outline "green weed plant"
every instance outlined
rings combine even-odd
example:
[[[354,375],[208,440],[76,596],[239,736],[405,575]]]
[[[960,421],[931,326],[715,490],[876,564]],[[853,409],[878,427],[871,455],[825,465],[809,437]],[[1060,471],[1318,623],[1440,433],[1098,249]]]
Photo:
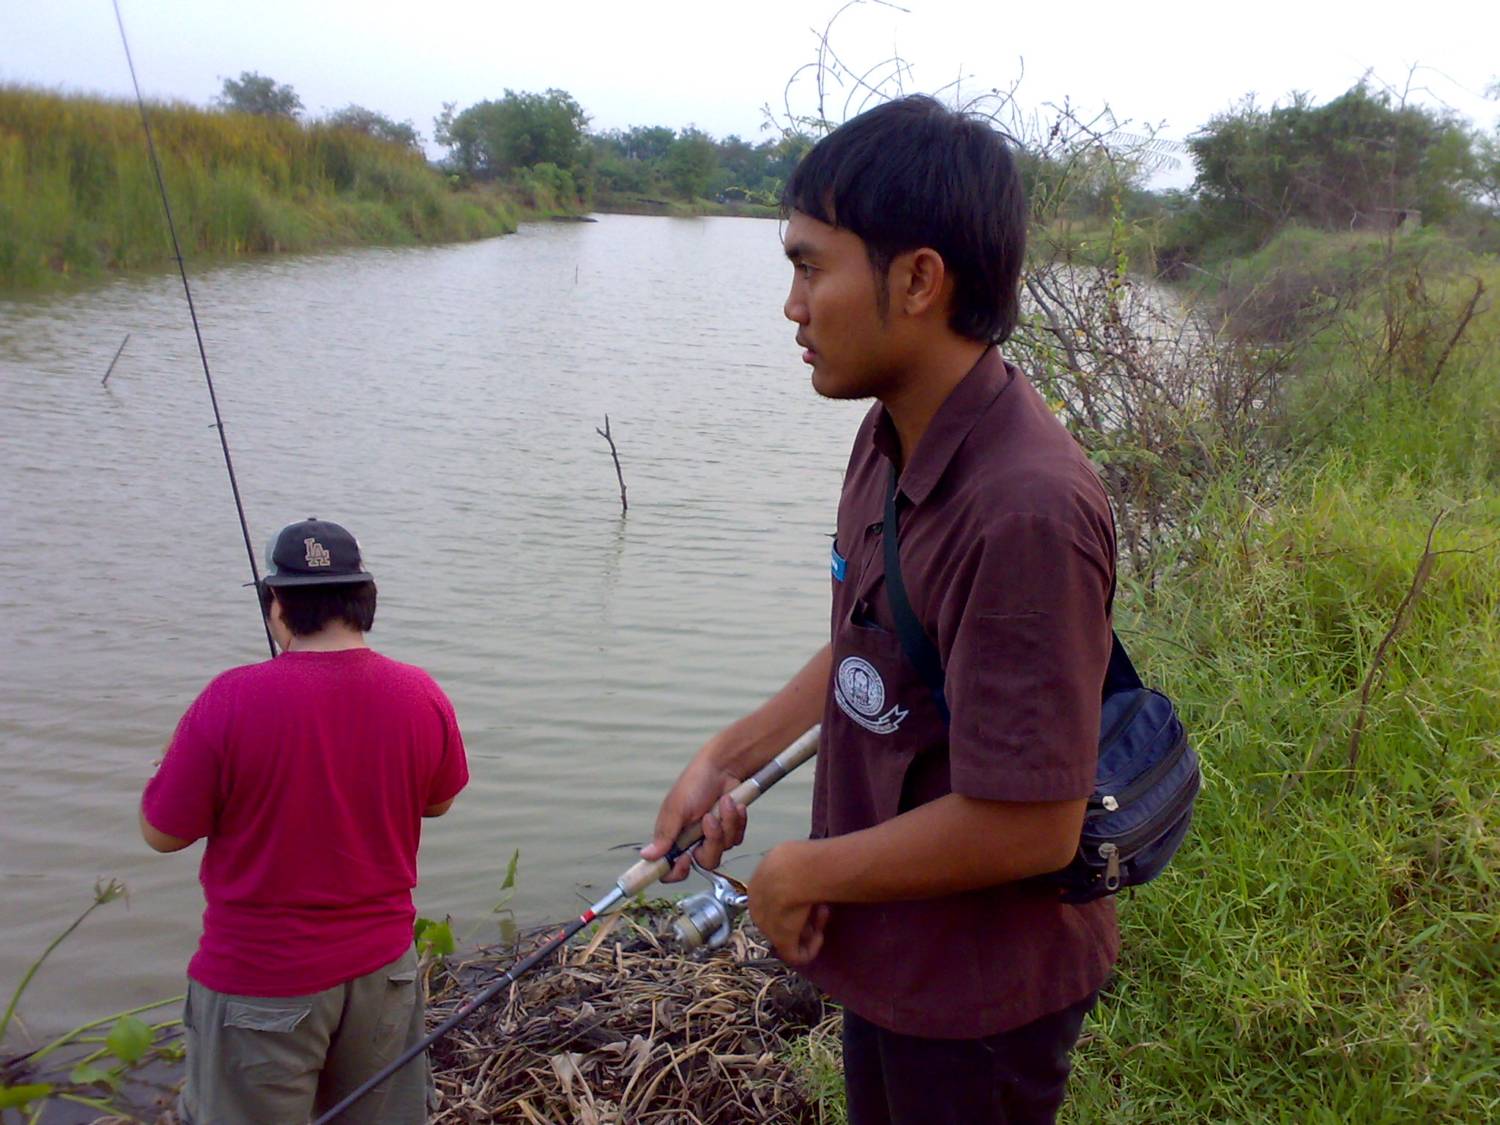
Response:
[[[154,1061],[177,1062],[184,1056],[178,1017],[147,1024],[140,1015],[183,1002],[183,995],[92,1020],[70,1030],[32,1051],[0,1057],[0,1113],[14,1109],[28,1125],[39,1122],[49,1102],[60,1101],[81,1105],[110,1116],[125,1113],[116,1098],[138,1069]],[[95,910],[127,895],[124,884],[115,879],[101,879],[96,883],[93,902],[53,940],[28,969],[12,993],[0,1025],[0,1044],[12,1025],[23,994],[49,957]],[[59,1067],[43,1063],[60,1050],[70,1059]]]

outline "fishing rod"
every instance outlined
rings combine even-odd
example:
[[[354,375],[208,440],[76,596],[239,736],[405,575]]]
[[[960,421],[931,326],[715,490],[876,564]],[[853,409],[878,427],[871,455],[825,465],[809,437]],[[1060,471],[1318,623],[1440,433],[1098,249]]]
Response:
[[[170,203],[147,112],[130,51],[118,0],[112,0],[119,30],[142,120],[151,162],[167,221],[175,258],[186,298],[225,463],[253,578],[253,589],[271,657],[276,658],[277,652],[261,597],[260,578],[246,518],[218,403]]]
[[[411,1047],[314,1121],[312,1125],[326,1125],[486,1004],[561,947],[588,924],[609,913],[665,875],[682,855],[689,852],[702,838],[701,821],[695,821],[681,831],[667,855],[655,860],[640,860],[621,875],[611,890],[555,935],[489,985],[416,1044]],[[729,794],[739,804],[748,806],[793,770],[816,754],[820,729],[815,725]]]

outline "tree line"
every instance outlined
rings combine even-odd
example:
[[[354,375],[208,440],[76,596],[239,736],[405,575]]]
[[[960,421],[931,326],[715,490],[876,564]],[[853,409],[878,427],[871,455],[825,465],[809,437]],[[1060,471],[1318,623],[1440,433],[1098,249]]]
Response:
[[[1187,191],[1147,191],[1151,163],[1127,151],[1120,160],[1102,160],[1097,147],[1085,153],[1021,151],[1020,157],[1031,192],[1044,194],[1064,178],[1071,184],[1068,210],[1078,218],[1103,217],[1114,211],[1157,215],[1170,221],[1169,241],[1184,255],[1236,253],[1255,248],[1289,223],[1334,230],[1414,220],[1482,227],[1500,208],[1500,127],[1487,134],[1450,111],[1412,104],[1392,91],[1362,81],[1338,97],[1319,105],[1303,93],[1266,108],[1249,99],[1212,118],[1185,142],[1197,176]],[[800,127],[776,128],[769,138],[752,142],[733,134],[720,140],[695,127],[640,126],[591,132],[589,115],[567,91],[552,88],[539,93],[504,89],[503,96],[460,108],[450,101],[435,119],[432,139],[446,151],[438,166],[461,183],[504,181],[526,176],[547,183],[555,196],[586,202],[610,195],[775,203],[788,174],[816,138]],[[230,111],[297,117],[303,109],[294,89],[251,71],[225,81],[217,104]],[[353,104],[323,118],[328,123],[421,151],[424,140],[414,125]],[[1080,173],[1080,159],[1100,161],[1096,174]],[[1489,92],[1500,99],[1500,83]]]
[[[590,198],[597,193],[775,204],[787,176],[814,139],[803,132],[778,130],[776,137],[753,144],[733,134],[721,140],[691,125],[679,130],[659,125],[589,132],[589,116],[570,94],[556,88],[537,93],[506,90],[501,98],[481,101],[460,111],[455,103],[446,103],[434,124],[434,140],[447,149],[446,168],[467,180],[495,180],[540,168],[562,174],[577,186],[580,197]]]
[[[553,88],[540,93],[506,89],[500,98],[481,101],[462,109],[451,101],[434,120],[432,140],[447,151],[438,166],[463,183],[501,181],[521,176],[545,182],[558,194],[587,202],[599,193],[692,200],[707,199],[775,205],[783,182],[814,139],[804,132],[778,130],[774,138],[752,143],[733,134],[721,140],[691,125],[680,130],[658,125],[589,132],[589,116],[568,92]],[[238,78],[224,79],[216,104],[225,111],[299,119],[304,107],[294,88],[254,72],[243,72]],[[425,139],[410,120],[401,121],[352,103],[319,119],[325,124],[348,129],[420,151]]]

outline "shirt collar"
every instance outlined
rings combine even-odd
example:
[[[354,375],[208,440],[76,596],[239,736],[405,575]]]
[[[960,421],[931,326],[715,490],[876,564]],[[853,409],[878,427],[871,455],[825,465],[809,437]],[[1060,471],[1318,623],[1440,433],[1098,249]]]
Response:
[[[1001,358],[998,348],[990,346],[939,407],[899,480],[899,491],[915,505],[921,504],[939,481],[958,449],[977,421],[1015,378],[1016,370]],[[894,465],[900,453],[899,435],[883,404],[877,416],[872,437],[874,447]]]

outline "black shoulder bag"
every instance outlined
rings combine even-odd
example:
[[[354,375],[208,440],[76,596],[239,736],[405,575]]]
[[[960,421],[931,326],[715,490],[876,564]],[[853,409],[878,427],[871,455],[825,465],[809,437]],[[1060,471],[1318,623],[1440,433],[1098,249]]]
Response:
[[[1042,878],[1057,887],[1064,902],[1083,903],[1153,879],[1177,851],[1189,828],[1193,803],[1201,784],[1200,766],[1170,699],[1143,684],[1118,636],[1112,633],[1112,649],[1102,691],[1101,729],[1094,793],[1089,799],[1077,855],[1067,867]],[[896,504],[897,470],[892,466],[882,529],[887,593],[902,649],[930,690],[945,722],[950,722],[940,656],[918,620],[908,598],[900,568]]]

